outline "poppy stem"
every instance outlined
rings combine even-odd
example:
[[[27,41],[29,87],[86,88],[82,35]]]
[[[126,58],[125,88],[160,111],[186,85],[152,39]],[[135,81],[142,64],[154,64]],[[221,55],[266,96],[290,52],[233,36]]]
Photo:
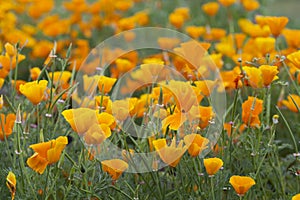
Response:
[[[215,200],[214,187],[213,180],[213,176],[211,176],[210,179],[211,186],[212,200]]]
[[[41,142],[39,140],[40,127],[40,123],[39,116],[40,118],[39,113],[39,104],[36,105],[37,119],[37,131],[38,133],[36,139],[36,143],[37,143]]]

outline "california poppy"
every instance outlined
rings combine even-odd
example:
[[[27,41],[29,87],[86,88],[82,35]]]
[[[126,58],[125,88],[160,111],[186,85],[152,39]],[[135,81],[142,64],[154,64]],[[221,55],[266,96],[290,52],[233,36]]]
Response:
[[[216,174],[220,169],[223,165],[223,161],[221,159],[217,158],[207,158],[209,159],[204,159],[204,164],[206,171],[209,176],[212,176]]]
[[[31,101],[32,104],[36,105],[40,103],[44,98],[44,95],[47,87],[48,81],[46,80],[40,80],[42,81],[37,82],[39,81],[28,82],[24,84],[20,85],[20,91],[23,95],[27,97],[27,99]]]
[[[297,194],[292,197],[292,200],[300,200],[300,193]]]
[[[203,4],[201,8],[203,11],[204,12],[208,15],[211,16],[215,16],[217,13],[219,9],[219,4],[216,2],[210,2]]]
[[[262,111],[263,109],[263,100],[259,99],[255,97],[249,96],[247,100],[242,104],[242,120],[246,125],[250,125],[251,127],[260,126],[260,122],[259,115]]]
[[[40,68],[36,67],[34,67],[30,69],[30,75],[32,80],[37,80],[41,72]]]
[[[269,86],[274,80],[278,79],[278,78],[277,74],[279,73],[278,68],[277,66],[265,65],[261,65],[259,68],[260,72],[261,70],[262,81],[264,86]]]
[[[287,17],[281,16],[278,17],[274,16],[256,16],[256,22],[262,26],[264,25],[268,25],[272,34],[274,37],[278,37],[287,24],[289,20]]]
[[[291,94],[291,95],[287,97],[287,100],[283,100],[281,103],[285,106],[290,110],[293,112],[297,113],[300,112],[298,109],[300,109],[300,96],[299,96],[295,94]]]
[[[0,128],[0,140],[4,141],[4,137],[7,137],[12,134],[13,129],[16,118],[16,115],[11,113],[5,116],[4,114],[0,114],[1,121]]]
[[[112,88],[114,84],[117,80],[116,78],[112,78],[104,76],[100,76],[100,78],[98,84],[98,88],[101,93],[103,92],[105,94],[109,92],[110,92],[110,91]]]
[[[187,149],[187,146],[183,146],[183,141],[182,139],[176,147],[176,140],[175,136],[172,140],[171,144],[172,145],[168,146],[165,138],[161,139],[158,139],[153,141],[153,145],[158,154],[163,161],[165,163],[173,167],[176,167],[180,160],[183,155]]]
[[[6,179],[6,184],[10,191],[11,195],[11,199],[14,200],[15,195],[16,191],[16,185],[17,183],[16,178],[14,173],[10,171],[7,176]]]
[[[128,164],[124,161],[119,159],[113,159],[109,160],[105,160],[101,161],[103,171],[104,171],[110,174],[110,175],[114,181],[118,179],[124,171],[128,168]]]
[[[244,196],[247,191],[254,185],[255,185],[255,181],[250,177],[246,176],[237,176],[235,175],[231,177],[229,182],[233,187],[236,192],[239,196]]]
[[[207,143],[208,145],[209,141],[207,138],[205,138],[198,134],[189,134],[184,137],[184,141],[185,143],[188,147],[188,153],[193,157],[195,157],[199,155],[203,150],[207,148]]]
[[[292,53],[288,55],[287,54],[287,58],[296,68],[300,69],[300,51],[295,51],[297,52]]]
[[[236,3],[236,0],[218,0],[220,4],[226,7],[230,6],[235,3]]]
[[[68,139],[64,136],[61,136],[57,138],[57,139],[46,142],[39,143],[31,145],[28,147],[32,148],[35,152],[31,157],[27,159],[27,163],[29,167],[40,174],[44,174],[43,173],[47,166],[56,162],[60,159],[60,156],[65,147],[68,143]]]

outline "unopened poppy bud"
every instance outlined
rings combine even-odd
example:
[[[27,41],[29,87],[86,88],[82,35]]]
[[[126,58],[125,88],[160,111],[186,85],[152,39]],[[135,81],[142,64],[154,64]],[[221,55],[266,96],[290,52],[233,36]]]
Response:
[[[19,104],[16,114],[16,118],[15,123],[20,124],[22,123],[22,118],[20,106]]]

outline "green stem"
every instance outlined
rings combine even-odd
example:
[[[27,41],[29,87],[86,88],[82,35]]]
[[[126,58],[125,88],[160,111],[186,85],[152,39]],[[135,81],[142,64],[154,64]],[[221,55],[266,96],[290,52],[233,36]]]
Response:
[[[212,196],[212,200],[215,200],[214,187],[213,181],[213,177],[210,177],[211,189]]]

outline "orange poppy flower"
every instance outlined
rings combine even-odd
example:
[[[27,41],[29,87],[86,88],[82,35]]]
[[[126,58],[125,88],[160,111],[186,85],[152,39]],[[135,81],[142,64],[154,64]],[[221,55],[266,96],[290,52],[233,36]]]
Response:
[[[242,4],[245,10],[248,11],[253,11],[259,8],[260,6],[259,2],[256,0],[242,0]]]
[[[104,94],[110,92],[110,91],[112,88],[114,84],[117,80],[116,78],[112,78],[104,76],[100,76],[100,78],[98,84],[98,88],[101,93],[104,92]]]
[[[27,163],[29,167],[40,174],[44,174],[43,173],[47,166],[56,162],[60,159],[60,156],[65,147],[68,143],[68,139],[64,136],[61,136],[57,138],[57,139],[46,142],[31,145],[28,147],[32,148],[35,152],[31,157],[27,159]]]
[[[210,2],[203,4],[201,8],[203,11],[204,12],[208,15],[211,16],[215,16],[217,13],[219,9],[219,4],[216,2]]]
[[[114,117],[119,121],[124,121],[128,116],[129,118],[130,114],[134,109],[136,101],[136,99],[126,99],[122,100],[117,100],[113,102],[112,103],[112,112]]]
[[[6,184],[10,191],[11,195],[11,199],[14,200],[15,195],[16,191],[16,182],[17,184],[16,178],[14,173],[10,171],[7,176],[6,179]]]
[[[190,36],[195,39],[199,38],[201,35],[205,33],[205,28],[200,26],[187,26],[186,29],[185,29],[189,36]]]
[[[288,100],[284,100],[283,99],[282,104],[285,106],[290,110],[293,112],[297,113],[300,112],[298,109],[299,108],[300,110],[300,96],[299,96],[295,94],[292,94],[288,96]]]
[[[183,140],[180,140],[180,141],[176,148],[176,140],[175,136],[172,140],[171,144],[172,145],[168,146],[165,138],[161,139],[158,139],[153,141],[153,145],[158,154],[163,161],[165,163],[173,167],[176,167],[180,160],[183,155],[187,149],[187,147],[185,146],[183,146]]]
[[[94,124],[90,127],[89,128],[86,132],[83,137],[86,144],[91,145],[95,144],[96,145],[100,144],[107,138],[111,136],[111,130],[108,125],[103,123],[104,124]]]
[[[193,157],[195,157],[199,155],[202,151],[208,147],[207,145],[209,142],[210,141],[206,138],[205,138],[198,134],[189,134],[184,137],[184,142],[188,147],[188,153]]]
[[[171,24],[178,29],[180,29],[183,25],[185,21],[183,16],[180,14],[175,13],[171,13],[169,16],[169,20],[170,24]]]
[[[12,44],[8,43],[6,43],[4,47],[5,47],[5,50],[9,57],[12,57],[16,55],[17,53],[16,49]]]
[[[27,99],[31,101],[32,104],[36,105],[40,103],[44,98],[44,95],[47,87],[48,81],[46,80],[42,80],[38,82],[37,81],[29,82],[28,82],[24,84],[20,85],[20,91],[23,95],[27,97]]]
[[[255,181],[250,177],[246,176],[237,176],[235,175],[230,178],[229,182],[233,187],[236,192],[239,196],[244,196],[247,191],[254,185],[255,185]]]
[[[179,128],[186,120],[187,119],[185,114],[178,111],[176,111],[176,112],[171,115],[170,115],[164,119],[163,118],[162,125],[162,129],[164,133],[166,129],[169,125],[169,129],[174,130],[178,130]]]
[[[16,115],[11,113],[6,116],[4,114],[0,114],[1,121],[0,128],[0,140],[4,141],[4,137],[7,137],[12,134],[13,129],[16,118]]]
[[[278,78],[277,74],[279,73],[278,68],[277,66],[263,65],[262,64],[259,68],[260,72],[261,70],[262,81],[264,86],[269,86],[273,81],[278,79]]]
[[[300,200],[300,193],[297,194],[292,197],[292,200]]]
[[[218,0],[220,4],[226,7],[230,6],[235,3],[236,3],[236,0]]]
[[[245,84],[250,86],[254,88],[260,88],[262,85],[261,71],[258,68],[254,67],[250,67],[246,66],[242,68],[244,71],[246,75],[245,82]]]
[[[212,176],[216,174],[220,169],[223,165],[223,161],[221,159],[217,158],[207,158],[209,159],[204,159],[204,164],[206,171],[209,176]]]
[[[300,50],[298,51],[297,51],[288,55],[287,54],[287,58],[296,68],[300,69]]]
[[[124,171],[128,168],[128,164],[124,161],[119,159],[110,159],[112,160],[107,160],[101,161],[103,171],[109,173],[112,178],[114,181],[118,179]]]
[[[37,80],[41,72],[40,68],[36,67],[32,68],[30,70],[30,75],[32,80]]]
[[[287,24],[289,20],[287,17],[282,17],[284,16],[279,17],[267,16],[256,16],[256,18],[255,18],[258,24],[262,26],[264,25],[268,25],[272,34],[274,37],[278,37]]]
[[[15,88],[18,94],[21,94],[20,89],[20,85],[23,85],[27,82],[23,80],[16,80],[16,83],[13,79],[11,82],[12,86],[15,86]]]
[[[75,109],[64,110],[62,113],[62,114],[67,122],[69,123],[73,130],[79,134],[80,135],[84,134],[93,124],[98,124],[97,111],[98,113],[98,111],[87,108],[79,108]]]
[[[259,115],[263,110],[263,100],[261,100],[255,97],[249,96],[247,100],[242,104],[242,122],[243,120],[244,124],[249,125],[252,127],[256,126],[260,126],[260,122]]]

